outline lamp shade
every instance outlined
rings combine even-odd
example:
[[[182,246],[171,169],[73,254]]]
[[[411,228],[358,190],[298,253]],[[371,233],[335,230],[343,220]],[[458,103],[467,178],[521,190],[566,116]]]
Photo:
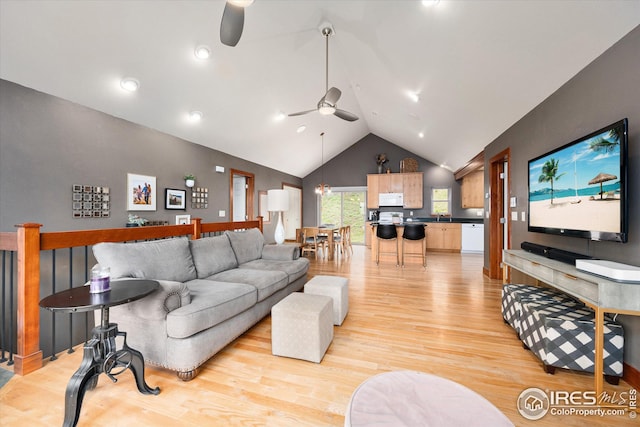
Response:
[[[276,212],[279,211],[288,211],[289,207],[289,194],[287,190],[277,189],[268,190],[267,197],[268,211]]]

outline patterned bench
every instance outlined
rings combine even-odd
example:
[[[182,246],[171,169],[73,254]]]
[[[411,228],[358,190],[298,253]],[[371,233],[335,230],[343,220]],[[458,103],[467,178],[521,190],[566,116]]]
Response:
[[[594,311],[568,296],[549,289],[533,287],[526,285],[504,285],[502,302],[504,320],[515,329],[525,348],[530,349],[542,362],[546,373],[554,374],[556,367],[587,372],[594,372],[595,348],[595,326]],[[617,385],[623,372],[624,330],[622,326],[605,315],[604,328],[604,375],[607,382]]]

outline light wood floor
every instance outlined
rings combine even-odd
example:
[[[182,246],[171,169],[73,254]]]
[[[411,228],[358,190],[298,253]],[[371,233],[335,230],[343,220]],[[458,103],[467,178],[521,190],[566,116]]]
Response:
[[[392,263],[376,266],[365,248],[357,246],[355,254],[349,261],[312,261],[310,275],[331,274],[349,277],[350,311],[343,325],[335,328],[334,340],[320,364],[272,356],[270,345],[270,317],[266,318],[206,363],[198,376],[192,382],[180,382],[172,372],[147,367],[146,378],[149,384],[162,390],[158,397],[138,394],[131,373],[125,373],[116,384],[101,374],[97,388],[85,395],[78,426],[341,426],[351,394],[359,384],[373,375],[393,370],[416,370],[439,375],[469,387],[492,402],[518,426],[582,426],[639,425],[626,416],[608,417],[552,416],[548,414],[540,421],[527,421],[517,412],[516,399],[525,388],[536,387],[546,390],[593,390],[592,375],[559,370],[553,376],[545,374],[538,360],[522,347],[511,328],[504,324],[500,312],[500,283],[482,277],[482,255],[429,253],[427,271],[416,265],[398,269]],[[53,426],[63,424],[65,386],[81,362],[82,350],[79,346],[74,354],[61,353],[57,361],[45,363],[45,368],[24,377],[14,376],[0,391],[0,426]],[[622,381],[619,386],[604,385],[608,392],[627,393],[631,387]]]

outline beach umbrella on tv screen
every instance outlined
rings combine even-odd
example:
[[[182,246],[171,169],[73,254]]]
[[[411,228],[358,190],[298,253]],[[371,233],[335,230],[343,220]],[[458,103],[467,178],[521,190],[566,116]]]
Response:
[[[617,176],[609,174],[603,173],[599,173],[599,174],[588,182],[589,185],[598,184],[599,182],[600,186],[600,194],[601,200],[603,197],[603,187],[602,183],[608,181],[612,180],[617,179]]]

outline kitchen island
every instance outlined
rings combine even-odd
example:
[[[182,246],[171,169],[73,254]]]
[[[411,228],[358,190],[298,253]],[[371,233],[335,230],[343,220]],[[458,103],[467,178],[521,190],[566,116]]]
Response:
[[[380,262],[388,263],[391,262],[395,264],[395,255],[386,253],[387,252],[392,252],[397,248],[400,260],[402,257],[402,234],[404,230],[404,225],[408,223],[415,224],[417,223],[425,226],[427,251],[461,252],[462,246],[462,224],[470,223],[473,224],[482,224],[482,219],[468,218],[442,218],[439,220],[436,218],[418,218],[412,221],[408,220],[396,224],[398,239],[397,241],[381,241],[381,249]],[[421,248],[421,241],[405,241],[405,250],[407,255],[405,258],[405,264],[421,264],[420,254]],[[367,246],[371,248],[371,259],[375,260],[378,242],[376,235],[376,229],[378,222],[367,222]]]

